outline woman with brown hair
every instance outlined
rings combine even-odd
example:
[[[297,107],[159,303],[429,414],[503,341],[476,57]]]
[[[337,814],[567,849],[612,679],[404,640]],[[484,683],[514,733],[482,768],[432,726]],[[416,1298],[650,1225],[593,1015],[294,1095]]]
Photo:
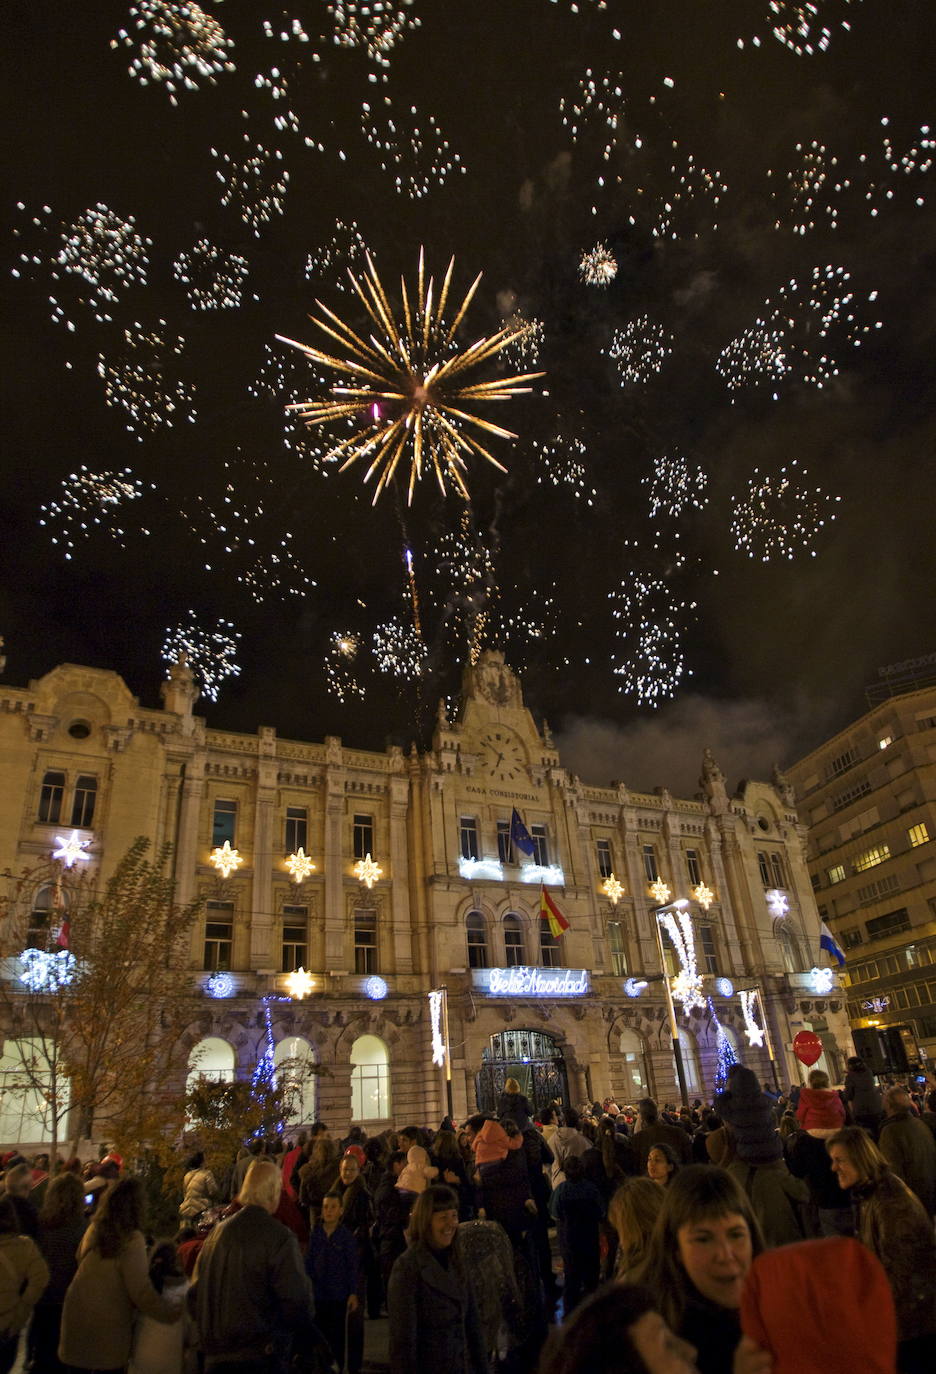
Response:
[[[744,1281],[754,1257],[764,1249],[760,1228],[747,1196],[730,1173],[711,1165],[689,1165],[681,1169],[663,1192],[663,1205],[649,1243],[647,1258],[636,1278],[658,1296],[660,1313],[671,1330],[696,1348],[699,1374],[723,1374],[732,1368],[734,1355],[741,1338],[740,1305]]]
[[[16,1359],[21,1329],[27,1323],[34,1306],[47,1284],[49,1276],[48,1268],[34,1241],[30,1237],[20,1234],[19,1218],[11,1198],[3,1196],[0,1200],[0,1374],[5,1374],[12,1369]]]
[[[442,1374],[487,1374],[487,1361],[476,1304],[461,1264],[457,1248],[453,1246],[458,1230],[458,1199],[448,1186],[431,1184],[415,1199],[408,1232],[409,1249],[395,1261],[390,1277],[388,1295],[391,1374],[412,1374],[418,1370]]]
[[[37,1243],[50,1271],[50,1281],[35,1308],[28,1336],[29,1361],[34,1369],[56,1374],[63,1368],[57,1357],[63,1305],[66,1292],[78,1268],[77,1251],[87,1227],[83,1184],[74,1173],[63,1172],[50,1181],[39,1217],[39,1232]]]
[[[339,1158],[337,1146],[330,1136],[319,1135],[312,1144],[308,1161],[299,1171],[299,1203],[307,1212],[310,1229],[319,1223],[322,1198],[334,1187],[339,1175]]]
[[[608,1218],[618,1238],[613,1277],[619,1280],[630,1280],[646,1259],[649,1240],[664,1202],[664,1191],[648,1177],[627,1179],[610,1199]]]
[[[890,1168],[887,1161],[866,1131],[853,1125],[837,1132],[826,1140],[832,1168],[841,1189],[850,1189],[857,1215],[856,1236],[879,1258],[890,1283],[897,1312],[899,1334],[898,1367],[902,1374],[931,1371],[936,1363],[936,1246],[932,1222],[917,1197]]]
[[[150,1280],[144,1229],[144,1195],[142,1182],[136,1177],[115,1181],[104,1196],[93,1223],[85,1233],[78,1252],[79,1267],[65,1295],[58,1358],[67,1366],[98,1371],[124,1370],[130,1356],[134,1323],[137,1311],[169,1324],[180,1318],[180,1309],[157,1293]]]

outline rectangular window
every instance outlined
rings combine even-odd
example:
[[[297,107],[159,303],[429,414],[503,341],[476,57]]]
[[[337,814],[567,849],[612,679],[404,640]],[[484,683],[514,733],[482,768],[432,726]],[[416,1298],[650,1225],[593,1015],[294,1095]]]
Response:
[[[844,865],[837,865],[827,870],[828,884],[833,885],[845,880],[846,874]]]
[[[90,775],[79,775],[77,779],[72,809],[71,826],[78,828],[89,828],[93,822],[97,792],[97,777]]]
[[[858,927],[846,930],[841,933],[842,937],[843,948],[848,949],[856,947],[863,943],[863,936],[861,931]]]
[[[363,859],[369,855],[374,858],[374,832],[373,817],[369,815],[357,814],[353,818],[353,855],[355,859]]]
[[[778,889],[785,889],[786,883],[781,857],[779,853],[771,851],[770,856],[771,871],[774,887]]]
[[[892,736],[886,735],[879,739],[878,744],[879,749],[884,750],[893,742]]]
[[[40,796],[38,812],[38,820],[42,823],[59,823],[61,816],[61,807],[65,784],[65,773],[58,771],[47,771],[44,776]]]
[[[488,967],[488,957],[485,918],[479,912],[473,912],[468,915],[467,926],[467,938],[468,964],[471,969]]]
[[[203,968],[210,971],[231,970],[234,910],[233,903],[210,901],[206,905],[206,914]]]
[[[869,940],[877,940],[893,934],[909,930],[911,926],[908,909],[902,908],[881,916],[873,918],[867,921],[866,928]],[[886,970],[897,972],[896,960],[894,970]]]
[[[862,872],[879,865],[891,858],[889,847],[885,842],[865,851],[854,859],[853,865],[856,872]]]
[[[622,922],[609,922],[608,929],[611,973],[616,976],[626,976],[627,968]]]
[[[460,820],[460,851],[463,858],[476,860],[480,858],[477,818],[462,816]]]
[[[540,933],[540,947],[541,957],[540,962],[542,967],[560,967],[560,959],[559,939],[552,933],[544,923]]]
[[[287,854],[296,853],[300,848],[308,854],[308,813],[307,808],[294,806],[287,806],[286,811],[284,839],[284,849]]]
[[[773,882],[769,866],[767,854],[762,851],[758,851],[757,857],[759,872],[762,883],[765,888],[773,886]]]
[[[498,820],[497,827],[498,857],[502,864],[514,864],[513,848],[511,840],[511,825],[509,820]]]
[[[212,847],[222,847],[227,840],[233,848],[235,840],[237,807],[236,801],[230,800],[216,799],[214,803],[212,831]]]
[[[378,972],[377,945],[377,916],[375,911],[356,909],[354,913],[354,950],[355,970],[356,974],[372,974]]]
[[[928,829],[925,822],[921,822],[909,828],[907,832],[909,842],[912,847],[916,847],[929,841],[930,837],[928,833]]]
[[[685,853],[686,863],[689,882],[691,886],[699,886],[702,882],[702,874],[698,851],[695,849],[687,849]]]
[[[523,932],[517,917],[509,914],[504,921],[505,964],[509,967],[520,966],[524,964]]]
[[[596,858],[599,875],[603,879],[610,878],[613,872],[613,861],[610,838],[599,838],[596,842]]]
[[[659,880],[659,873],[654,845],[643,845],[642,851],[646,880],[649,884]]]
[[[700,930],[701,958],[699,962],[700,971],[710,974],[717,973],[718,964],[713,927],[708,924],[702,924]]]
[[[548,848],[547,829],[544,824],[533,824],[530,828],[530,835],[534,846],[533,863],[541,867],[547,867],[550,861]]]
[[[288,973],[300,968],[308,969],[308,910],[307,906],[284,905],[282,912],[283,921],[282,940],[282,973]]]
[[[834,812],[843,809],[862,796],[868,794],[871,790],[871,783],[865,779],[857,782],[832,798],[832,808]]]
[[[849,749],[831,760],[827,768],[827,776],[836,776],[846,771],[858,761],[858,754],[854,749]]]

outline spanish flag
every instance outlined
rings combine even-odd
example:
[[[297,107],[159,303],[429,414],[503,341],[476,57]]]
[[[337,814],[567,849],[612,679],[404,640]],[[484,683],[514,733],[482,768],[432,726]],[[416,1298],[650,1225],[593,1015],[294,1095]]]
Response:
[[[540,917],[548,922],[550,932],[555,938],[559,938],[569,927],[569,922],[561,912],[553,900],[546,891],[545,887],[541,887],[540,908]]]

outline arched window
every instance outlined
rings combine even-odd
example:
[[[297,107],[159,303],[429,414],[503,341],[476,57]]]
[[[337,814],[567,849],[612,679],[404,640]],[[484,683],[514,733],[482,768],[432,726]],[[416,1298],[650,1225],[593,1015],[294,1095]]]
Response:
[[[274,1050],[273,1063],[277,1075],[282,1074],[284,1083],[292,1088],[290,1113],[286,1123],[291,1126],[311,1124],[316,1118],[316,1081],[313,1071],[315,1060],[311,1046],[303,1037],[294,1036],[284,1038],[277,1043]]]
[[[623,1101],[635,1102],[649,1095],[649,1084],[643,1043],[635,1031],[626,1028],[620,1033],[619,1048],[623,1061]]]
[[[541,921],[540,938],[540,964],[544,967],[559,967],[561,963],[560,950],[560,940],[550,930],[545,921]]]
[[[42,1039],[3,1041],[3,1052],[0,1058],[0,1140],[10,1143],[40,1142],[50,1137],[53,1118],[53,1105],[57,1112],[60,1139],[70,1099],[70,1086],[59,1065],[55,1075]]]
[[[233,1082],[235,1075],[235,1053],[233,1048],[227,1041],[217,1037],[206,1037],[197,1043],[190,1052],[188,1062],[188,1073],[186,1083],[186,1095],[190,1092],[195,1084],[201,1079],[205,1079],[216,1082]]]
[[[68,902],[67,895],[62,890],[57,900],[54,884],[48,883],[39,888],[34,897],[25,935],[25,948],[39,949],[44,951],[51,948],[67,910]],[[56,909],[56,900],[61,904]]]
[[[775,931],[780,945],[785,971],[790,973],[803,972],[807,966],[803,961],[799,942],[789,923],[789,918],[782,918],[775,923]]]
[[[486,925],[484,917],[480,912],[473,911],[468,914],[466,926],[468,957],[468,966],[472,969],[487,968],[489,964]]]
[[[702,1095],[703,1083],[700,1060],[697,1042],[694,1034],[680,1025],[679,1032],[679,1042],[687,1091],[690,1096]]]
[[[522,922],[519,916],[514,913],[507,913],[503,919],[503,928],[505,952],[505,962],[508,967],[524,965],[524,935]]]
[[[351,1075],[352,1121],[359,1122],[388,1120],[390,1116],[390,1087],[388,1050],[385,1043],[379,1037],[367,1034],[358,1038],[351,1047],[350,1060],[353,1067]]]

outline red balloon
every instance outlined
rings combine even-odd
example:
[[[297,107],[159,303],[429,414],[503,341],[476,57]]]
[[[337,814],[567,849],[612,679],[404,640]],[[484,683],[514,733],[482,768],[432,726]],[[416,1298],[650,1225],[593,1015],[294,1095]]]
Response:
[[[818,1035],[812,1031],[802,1031],[797,1034],[792,1043],[793,1051],[798,1060],[808,1067],[814,1065],[822,1055],[823,1051],[822,1043]]]

